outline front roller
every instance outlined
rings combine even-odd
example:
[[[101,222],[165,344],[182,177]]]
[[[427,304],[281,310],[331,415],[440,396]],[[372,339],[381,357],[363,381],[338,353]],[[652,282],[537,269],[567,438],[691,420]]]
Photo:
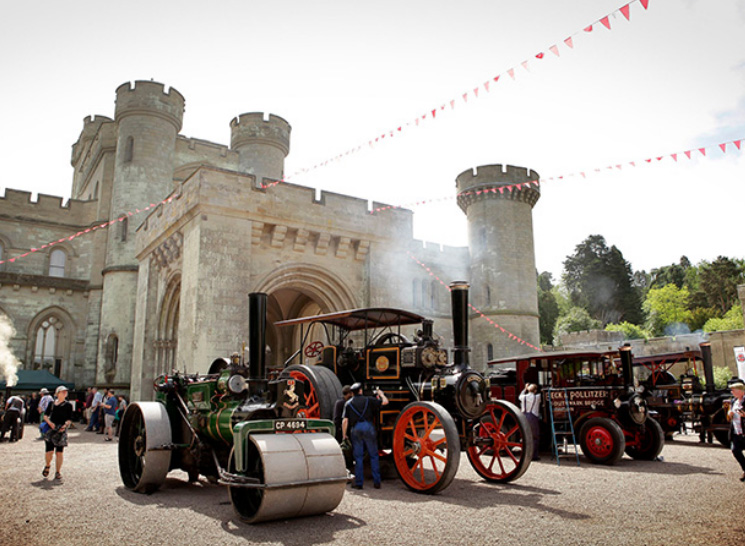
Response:
[[[335,509],[342,500],[347,480],[347,473],[342,452],[334,437],[327,433],[314,432],[293,434],[246,434],[242,449],[234,449],[231,453],[229,466],[230,482],[220,482],[228,485],[230,499],[241,520],[247,523],[251,523],[321,514]]]
[[[124,484],[129,489],[143,493],[153,493],[164,481],[170,467],[171,452],[168,448],[172,441],[171,425],[165,406],[158,402],[133,402],[127,408],[121,422],[118,452],[120,474]]]

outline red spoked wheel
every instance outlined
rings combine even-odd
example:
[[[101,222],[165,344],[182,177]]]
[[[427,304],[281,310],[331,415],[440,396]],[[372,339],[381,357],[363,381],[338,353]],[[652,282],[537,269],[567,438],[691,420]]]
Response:
[[[484,414],[474,426],[467,453],[470,464],[481,477],[490,482],[505,483],[518,479],[529,467],[533,456],[534,442],[528,421],[522,412],[510,402],[498,401],[488,405]]]
[[[649,417],[643,427],[638,427],[634,429],[632,442],[627,443],[625,451],[628,455],[635,459],[642,460],[655,460],[661,452],[665,443],[665,435],[663,429],[657,421]]]
[[[625,447],[625,440],[623,432],[620,426],[615,422],[607,418],[596,417],[587,420],[582,426],[580,430],[580,445],[585,456],[593,463],[612,465],[619,461],[623,455]]]
[[[417,492],[432,494],[439,492],[450,485],[457,471],[460,460],[460,442],[455,424],[449,413],[441,405],[431,402],[413,402],[405,407],[397,418],[394,428],[393,443],[393,452],[396,469],[406,486]]]
[[[331,370],[322,366],[293,365],[284,369],[280,375],[280,379],[295,379],[303,384],[303,394],[300,404],[303,408],[298,411],[298,417],[332,419],[335,401],[342,397],[341,390],[341,383]]]
[[[324,346],[324,344],[320,341],[314,341],[304,348],[304,352],[305,356],[309,358],[313,358],[318,356],[321,352]]]

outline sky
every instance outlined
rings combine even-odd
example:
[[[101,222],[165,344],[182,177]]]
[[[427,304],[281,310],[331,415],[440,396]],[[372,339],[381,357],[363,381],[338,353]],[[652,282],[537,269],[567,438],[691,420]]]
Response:
[[[292,125],[291,149],[284,168],[289,182],[414,209],[414,236],[430,244],[467,245],[466,221],[454,200],[456,175],[479,165],[502,163],[530,168],[541,175],[541,196],[533,211],[536,268],[560,276],[565,258],[589,235],[598,234],[620,249],[635,271],[670,265],[685,255],[694,263],[719,257],[745,258],[742,240],[745,197],[745,142],[738,152],[732,141],[745,139],[745,0],[649,0],[648,10],[637,0],[628,5],[630,21],[620,12],[625,0],[422,1],[418,0],[362,2],[285,0],[76,2],[5,2],[0,9],[0,68],[4,77],[0,95],[0,196],[7,188],[69,197],[72,183],[71,150],[88,115],[114,116],[115,89],[123,82],[154,79],[178,90],[187,98],[182,135],[229,145],[231,119],[241,113],[261,111],[280,115]]]

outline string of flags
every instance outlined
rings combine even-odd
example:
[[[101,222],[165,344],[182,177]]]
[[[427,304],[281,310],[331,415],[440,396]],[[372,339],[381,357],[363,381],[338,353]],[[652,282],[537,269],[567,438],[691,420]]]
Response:
[[[719,148],[724,155],[728,151],[742,151],[744,138],[716,144],[708,147],[703,147],[656,156],[649,158],[608,165],[601,168],[572,172],[567,174],[533,180],[515,184],[501,186],[493,188],[462,192],[458,195],[433,198],[397,205],[388,205],[371,209],[370,214],[381,212],[394,209],[409,208],[456,199],[461,196],[480,195],[486,193],[501,193],[515,191],[532,186],[540,188],[540,183],[550,181],[558,181],[575,177],[587,178],[588,175],[632,167],[638,167],[663,161],[669,159],[676,163],[680,159],[692,160],[696,156],[708,157]]]
[[[503,327],[469,302],[468,306],[476,315],[485,320],[497,330],[506,335],[511,340],[515,342],[531,348],[538,352],[542,352],[542,349],[521,338]],[[431,268],[422,262],[411,253],[407,251],[407,256],[421,267],[442,286],[449,291],[452,291],[449,285],[433,272]]]
[[[627,22],[631,22],[631,5],[638,3],[644,10],[648,10],[649,0],[633,0],[620,8],[610,13],[575,32],[560,42],[551,45],[545,51],[541,51],[524,60],[517,65],[510,68],[463,92],[438,106],[432,107],[411,120],[396,126],[358,145],[310,167],[299,169],[286,178],[291,179],[298,175],[305,174],[341,160],[366,148],[372,148],[413,128],[419,127],[426,122],[436,120],[437,116],[453,110],[458,106],[463,106],[490,92],[500,81],[504,81],[506,76],[515,81],[520,73],[519,66],[525,71],[530,73],[530,66],[553,56],[557,58],[561,57],[562,50],[573,50],[576,38],[581,35],[591,33],[595,28],[602,27],[611,31],[611,20],[619,13]],[[282,181],[277,181],[266,187],[276,185]]]

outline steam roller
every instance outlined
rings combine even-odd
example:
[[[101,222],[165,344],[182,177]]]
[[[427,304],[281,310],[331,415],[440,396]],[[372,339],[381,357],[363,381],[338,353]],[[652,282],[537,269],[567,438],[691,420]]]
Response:
[[[119,457],[120,474],[125,487],[136,492],[150,494],[162,486],[170,470],[180,469],[186,472],[190,481],[197,481],[202,474],[211,482],[227,486],[230,500],[240,520],[252,524],[266,521],[316,515],[332,511],[341,503],[349,476],[341,449],[334,438],[335,428],[331,420],[307,418],[307,407],[300,402],[304,400],[303,383],[291,377],[269,381],[265,376],[266,294],[255,293],[249,295],[249,361],[246,365],[237,354],[228,359],[220,358],[213,362],[207,374],[184,374],[176,372],[158,377],[154,384],[155,402],[132,402],[124,413],[120,430]],[[334,391],[341,397],[341,385],[336,377],[327,380]]]

